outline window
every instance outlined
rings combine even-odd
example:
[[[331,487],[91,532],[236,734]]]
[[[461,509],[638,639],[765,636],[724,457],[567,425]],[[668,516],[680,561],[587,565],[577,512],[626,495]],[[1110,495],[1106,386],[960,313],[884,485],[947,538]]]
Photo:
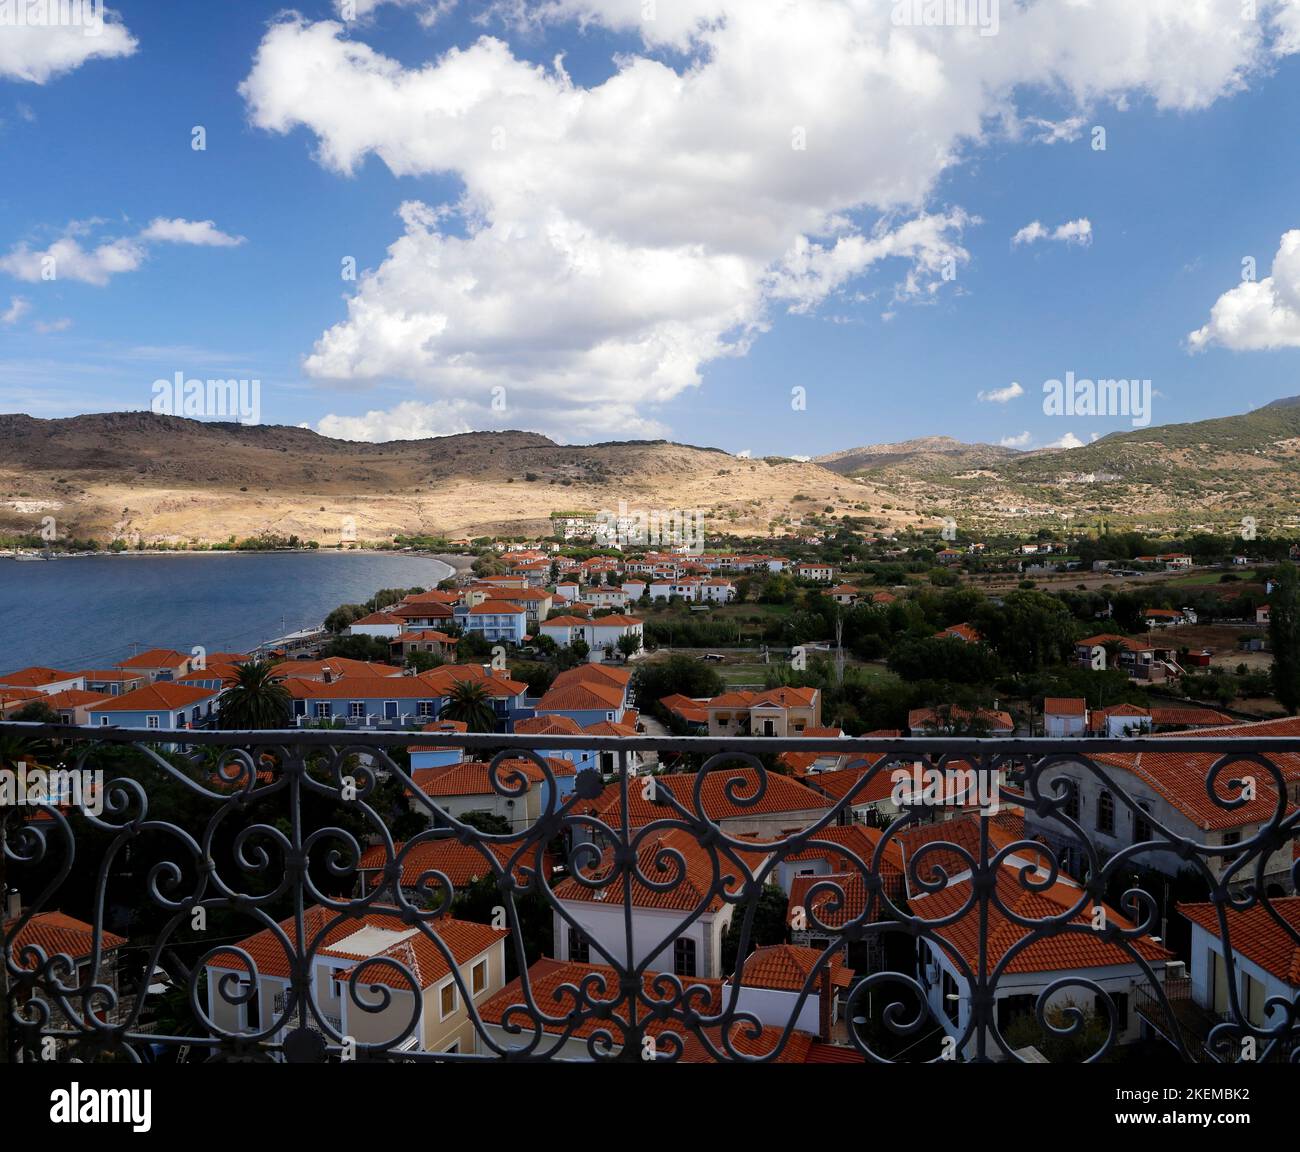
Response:
[[[444,1020],[456,1011],[458,1004],[457,988],[454,982],[449,982],[440,989],[440,1020]]]
[[[590,947],[585,935],[578,929],[570,927],[569,932],[569,960],[578,963],[590,963]]]
[[[1154,829],[1149,819],[1149,806],[1144,802],[1138,802],[1139,811],[1134,814],[1134,834],[1135,842],[1145,842],[1154,838]]]
[[[488,962],[485,958],[474,965],[471,972],[471,988],[473,996],[477,996],[486,989],[488,980]]]
[[[318,719],[331,717],[331,704],[327,701],[317,701],[315,704],[315,715]]]
[[[1222,843],[1225,846],[1237,845],[1241,840],[1241,834],[1240,830],[1232,830],[1223,832]]]
[[[674,944],[674,973],[679,976],[696,976],[696,943],[694,939],[679,937]]]
[[[101,715],[99,718],[100,726],[108,726],[110,723],[110,716],[106,715]]]
[[[1114,797],[1107,791],[1102,791],[1099,796],[1096,823],[1097,830],[1103,833],[1113,835],[1115,830],[1115,818]]]
[[[157,715],[149,715],[147,718],[147,728],[152,729],[157,729],[160,727],[159,718]]]
[[[422,718],[432,718],[434,714],[434,708],[433,701],[425,700],[418,701],[418,715]]]
[[[1068,792],[1063,808],[1064,814],[1072,820],[1078,821],[1081,813],[1081,801],[1077,783],[1073,780],[1067,780]]]
[[[349,716],[353,719],[363,719],[365,716],[365,704],[361,701],[351,701],[349,704]]]

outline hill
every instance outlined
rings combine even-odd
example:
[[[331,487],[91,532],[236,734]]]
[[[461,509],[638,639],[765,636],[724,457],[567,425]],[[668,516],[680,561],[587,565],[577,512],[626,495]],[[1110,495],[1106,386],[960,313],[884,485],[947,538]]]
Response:
[[[45,420],[19,415],[0,416],[0,531],[34,531],[45,516],[54,516],[60,535],[157,543],[213,542],[271,532],[331,543],[347,516],[355,522],[358,540],[379,541],[397,534],[524,535],[547,531],[551,512],[616,510],[622,500],[632,509],[703,509],[709,530],[796,532],[802,516],[827,509],[861,512],[872,491],[810,462],[742,459],[718,450],[660,441],[617,442],[565,447],[533,432],[486,432],[376,444],[334,440],[301,428],[198,421],[140,411]],[[899,508],[889,513],[903,524],[910,514]]]

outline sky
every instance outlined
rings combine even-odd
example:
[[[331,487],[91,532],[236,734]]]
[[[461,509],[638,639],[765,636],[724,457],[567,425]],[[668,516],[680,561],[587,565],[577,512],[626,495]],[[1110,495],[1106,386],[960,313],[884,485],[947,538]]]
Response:
[[[502,428],[532,429],[569,444],[660,437],[743,453],[810,457],[858,445],[938,434],[1023,448],[1076,445],[1135,425],[1134,411],[1045,411],[1044,387],[1059,379],[1148,381],[1152,425],[1235,414],[1300,392],[1300,0],[946,0],[652,0],[308,0],[292,10],[259,1],[119,0],[96,25],[94,0],[0,0],[0,410],[48,418],[170,405],[183,398],[156,382],[246,379],[252,404],[232,414],[212,400],[191,414],[297,425],[348,439],[383,440]]]

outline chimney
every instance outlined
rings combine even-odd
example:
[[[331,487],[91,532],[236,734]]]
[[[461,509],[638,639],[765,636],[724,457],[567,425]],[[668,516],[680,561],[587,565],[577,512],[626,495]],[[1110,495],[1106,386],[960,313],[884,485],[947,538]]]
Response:
[[[827,1043],[831,1042],[832,1015],[832,997],[831,964],[828,960],[820,975],[819,1034],[819,1039]]]
[[[332,683],[332,671],[327,665],[322,667],[323,682],[327,684]]]

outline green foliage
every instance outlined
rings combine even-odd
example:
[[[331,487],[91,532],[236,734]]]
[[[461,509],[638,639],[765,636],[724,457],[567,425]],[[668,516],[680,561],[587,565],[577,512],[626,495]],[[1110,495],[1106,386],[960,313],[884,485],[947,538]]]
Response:
[[[1278,566],[1275,576],[1275,585],[1271,603],[1269,631],[1270,643],[1273,652],[1272,681],[1274,695],[1290,715],[1295,715],[1300,706],[1300,601],[1297,567],[1288,561]]]
[[[711,697],[721,694],[724,689],[724,683],[720,675],[712,668],[698,660],[682,654],[673,654],[666,660],[643,661],[632,675],[632,687],[639,705],[643,709],[656,705],[663,697],[678,694],[693,698]]]
[[[292,712],[292,697],[280,678],[274,675],[269,660],[235,665],[236,678],[234,683],[225,688],[220,697],[220,727],[230,730],[273,730],[286,728],[290,725]]]

